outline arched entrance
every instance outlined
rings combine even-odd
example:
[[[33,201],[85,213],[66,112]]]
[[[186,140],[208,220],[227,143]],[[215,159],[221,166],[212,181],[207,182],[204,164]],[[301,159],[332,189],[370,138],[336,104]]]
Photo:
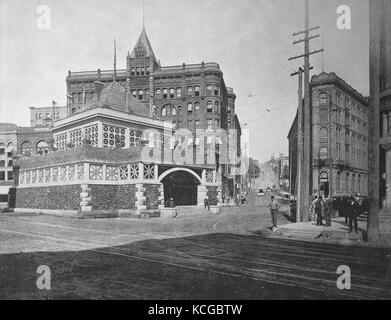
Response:
[[[324,171],[320,173],[320,195],[329,196],[329,177],[328,172]]]
[[[163,185],[164,189],[164,200],[165,202],[171,198],[173,198],[176,205],[179,206],[193,205],[197,205],[197,188],[200,183],[199,179],[196,174],[186,170],[176,170],[162,175],[161,181]]]

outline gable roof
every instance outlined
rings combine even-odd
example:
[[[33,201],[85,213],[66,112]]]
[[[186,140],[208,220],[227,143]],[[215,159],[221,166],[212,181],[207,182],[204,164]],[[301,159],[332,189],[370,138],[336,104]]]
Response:
[[[131,54],[131,58],[136,58],[136,53],[137,49],[142,48],[144,48],[146,51],[146,55],[147,57],[151,57],[156,60],[152,47],[150,43],[147,35],[145,29],[143,29],[135,46]]]

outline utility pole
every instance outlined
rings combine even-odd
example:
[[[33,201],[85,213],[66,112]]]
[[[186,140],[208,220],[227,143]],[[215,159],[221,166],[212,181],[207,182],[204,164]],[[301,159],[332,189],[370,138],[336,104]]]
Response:
[[[303,167],[301,171],[301,177],[299,177],[298,189],[301,193],[297,195],[300,200],[300,207],[296,206],[301,219],[297,221],[309,221],[310,191],[310,179],[311,155],[310,157],[311,149],[311,139],[310,135],[311,131],[311,119],[310,96],[310,90],[309,86],[310,76],[310,55],[316,54],[324,51],[324,49],[317,50],[310,52],[309,45],[309,41],[319,37],[319,34],[310,37],[310,31],[319,29],[319,25],[310,29],[309,25],[309,0],[305,0],[305,29],[299,32],[293,33],[293,36],[304,34],[304,38],[293,42],[293,45],[304,42],[304,54],[289,58],[289,61],[301,58],[304,58],[304,97],[303,120],[303,127],[300,133],[298,131],[298,136],[303,136],[302,161]],[[299,106],[302,104],[299,101]],[[300,69],[299,71],[299,77],[300,75]]]
[[[296,222],[300,222],[301,220],[300,214],[302,206],[302,201],[301,182],[303,167],[303,136],[303,127],[302,129],[303,120],[303,69],[300,67],[298,71],[290,75],[293,76],[298,75],[298,106],[298,116],[297,120],[298,124],[297,149],[297,166],[296,189]]]

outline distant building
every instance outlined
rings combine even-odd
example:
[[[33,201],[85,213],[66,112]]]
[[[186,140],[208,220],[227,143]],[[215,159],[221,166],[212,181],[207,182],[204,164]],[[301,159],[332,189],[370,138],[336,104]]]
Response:
[[[60,119],[67,117],[67,106],[58,106],[53,100],[53,105],[48,107],[30,107],[30,119],[31,127],[52,127],[54,122]]]
[[[356,192],[367,196],[368,188],[368,100],[335,74],[322,72],[321,74],[312,77],[310,85],[311,113],[311,149],[303,151],[311,153],[311,166],[310,189],[313,194],[322,194],[336,196],[350,195]],[[288,135],[289,143],[289,151],[291,159],[290,174],[292,193],[296,195],[297,167],[297,114]]]
[[[5,202],[10,188],[14,185],[14,176],[13,172],[14,166],[14,157],[18,155],[29,155],[33,156],[41,154],[48,153],[52,141],[53,134],[49,128],[41,128],[19,127],[15,124],[7,123],[0,123],[0,196],[2,199],[0,202]]]
[[[272,157],[269,161],[259,164],[260,171],[259,176],[256,181],[256,188],[268,189],[266,188],[276,189],[284,191],[289,191],[289,157],[282,154],[280,154],[279,157]]]

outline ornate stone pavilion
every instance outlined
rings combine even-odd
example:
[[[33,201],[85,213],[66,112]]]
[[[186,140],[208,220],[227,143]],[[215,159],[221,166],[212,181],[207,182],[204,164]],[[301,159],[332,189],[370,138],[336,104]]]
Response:
[[[192,138],[173,131],[171,123],[164,122],[153,115],[145,104],[132,97],[115,79],[109,84],[96,83],[97,96],[77,112],[68,117],[55,122],[53,130],[54,144],[53,150],[46,154],[19,158],[15,170],[17,177],[15,212],[32,212],[77,217],[103,217],[125,215],[144,215],[159,216],[169,198],[173,198],[177,205],[204,206],[204,198],[208,197],[212,205],[218,206],[221,202],[221,175],[216,172],[216,164],[207,160],[203,147],[210,143],[215,143],[214,136],[202,136],[198,146],[194,145]],[[190,152],[202,146],[199,152]],[[187,157],[182,156],[187,151]]]

